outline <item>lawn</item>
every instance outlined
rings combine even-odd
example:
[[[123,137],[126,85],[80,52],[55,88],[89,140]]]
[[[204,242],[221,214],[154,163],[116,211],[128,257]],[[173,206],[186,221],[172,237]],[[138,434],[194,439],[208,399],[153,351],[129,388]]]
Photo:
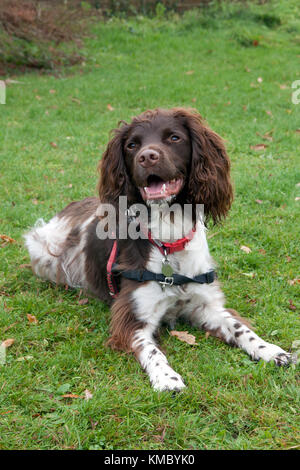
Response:
[[[50,75],[28,74],[10,78],[18,82],[7,86],[6,105],[0,105],[0,234],[11,237],[15,242],[0,240],[0,342],[12,338],[13,343],[0,358],[0,449],[287,449],[299,446],[299,375],[296,363],[285,369],[270,364],[252,362],[246,354],[186,325],[175,326],[196,336],[197,345],[191,346],[170,335],[167,329],[162,330],[161,343],[173,368],[184,377],[187,387],[181,394],[157,393],[150,388],[147,377],[133,357],[106,348],[110,312],[106,306],[82,292],[55,286],[34,277],[28,266],[29,260],[21,235],[41,217],[47,220],[71,201],[96,194],[97,164],[109,138],[109,132],[122,119],[126,120],[148,108],[182,106],[197,108],[212,128],[224,138],[232,163],[235,199],[230,215],[222,226],[209,227],[210,249],[218,264],[218,275],[230,306],[249,318],[262,338],[293,352],[300,337],[299,308],[299,258],[300,106],[292,103],[292,83],[300,78],[300,11],[297,0],[287,0],[260,6],[211,9],[208,13],[187,12],[184,17],[159,15],[155,18],[112,19],[106,23],[93,24],[91,33],[84,41],[85,63]],[[251,248],[250,254],[243,251],[240,246]]]

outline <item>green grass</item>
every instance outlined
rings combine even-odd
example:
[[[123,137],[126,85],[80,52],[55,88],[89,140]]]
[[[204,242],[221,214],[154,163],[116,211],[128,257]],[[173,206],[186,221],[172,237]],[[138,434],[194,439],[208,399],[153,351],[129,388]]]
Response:
[[[210,249],[219,266],[218,273],[229,305],[252,320],[258,334],[288,350],[299,337],[298,313],[289,306],[299,307],[298,287],[287,282],[299,276],[298,232],[299,222],[299,184],[300,107],[291,103],[291,83],[300,78],[300,18],[296,0],[272,2],[273,10],[269,5],[211,10],[207,15],[190,12],[183,17],[119,20],[93,26],[92,36],[85,40],[86,65],[63,70],[58,77],[32,74],[17,77],[18,83],[7,87],[7,105],[0,105],[0,194],[1,198],[0,233],[12,237],[17,242],[0,247],[0,340],[12,338],[16,341],[7,351],[6,363],[0,367],[0,449],[285,449],[299,445],[299,391],[296,365],[283,369],[270,364],[251,362],[246,354],[185,325],[177,326],[194,334],[199,345],[192,348],[162,330],[161,343],[173,368],[183,376],[188,388],[178,395],[154,392],[135,358],[107,349],[109,310],[93,298],[85,305],[79,305],[79,292],[56,287],[33,276],[30,270],[21,266],[29,261],[21,236],[40,216],[47,220],[70,201],[96,194],[96,167],[107,142],[110,129],[121,119],[127,119],[145,109],[155,107],[192,106],[198,109],[213,129],[225,138],[232,165],[235,199],[230,215],[223,226],[211,228]],[[64,398],[65,393],[83,396],[86,389],[94,395],[92,399]],[[36,315],[39,324],[28,323],[27,314]],[[268,145],[262,152],[250,147],[262,143]],[[271,130],[273,141],[263,140],[262,136]],[[241,244],[250,247],[253,252],[246,254],[240,248]],[[275,19],[264,18],[271,10]]]

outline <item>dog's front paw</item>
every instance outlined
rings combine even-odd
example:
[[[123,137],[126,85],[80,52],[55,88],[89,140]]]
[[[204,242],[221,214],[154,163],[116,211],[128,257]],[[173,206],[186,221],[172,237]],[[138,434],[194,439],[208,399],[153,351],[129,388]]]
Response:
[[[155,373],[151,380],[151,383],[155,391],[173,391],[178,392],[185,388],[185,385],[180,375],[175,372],[169,367],[163,367]]]
[[[275,362],[276,365],[281,366],[285,366],[289,364],[292,360],[292,355],[281,348],[271,343],[264,342],[259,344],[256,349],[252,357],[255,361],[261,359],[267,362]]]

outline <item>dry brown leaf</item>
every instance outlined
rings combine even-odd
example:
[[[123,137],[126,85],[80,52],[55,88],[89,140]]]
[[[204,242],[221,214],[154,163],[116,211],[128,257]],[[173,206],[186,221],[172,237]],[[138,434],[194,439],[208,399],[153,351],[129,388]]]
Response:
[[[248,254],[252,251],[249,247],[243,245],[243,246],[240,247],[241,250]]]
[[[288,280],[289,285],[293,286],[292,285],[300,284],[300,279],[296,278],[292,280]]]
[[[194,70],[190,70],[184,73],[187,75],[191,75],[194,74]]]
[[[29,268],[27,269],[31,268],[31,264],[25,264],[27,263],[19,265],[19,266],[20,269]]]
[[[0,234],[0,238],[5,244],[8,243],[17,243],[15,242],[17,241],[12,238],[6,235],[2,234]]]
[[[257,199],[254,201],[258,204],[262,204],[264,202],[262,200],[258,199]]]
[[[65,394],[61,396],[64,398],[83,398],[78,395],[74,394],[69,393],[71,394]]]
[[[289,300],[289,309],[295,311],[296,310],[296,306],[293,304],[292,300]]]
[[[262,143],[261,144],[251,145],[250,148],[255,151],[260,151],[266,149],[268,146],[266,144]]]
[[[114,106],[113,108],[109,103],[107,106],[107,108],[109,111],[113,111],[114,110]]]
[[[29,322],[30,323],[37,324],[38,322],[37,318],[33,315],[29,314],[27,314],[27,318]]]
[[[7,339],[3,341],[2,340],[1,346],[5,348],[7,348],[11,346],[14,342],[15,340],[12,338],[8,338],[10,339]]]
[[[53,142],[50,142],[50,144],[53,148],[57,148],[58,147],[57,143]]]
[[[190,334],[186,331],[178,331],[172,330],[171,332],[170,330],[170,335],[175,336],[181,341],[185,342],[188,344],[193,345],[197,344],[196,341],[196,339],[194,335]]]
[[[89,303],[89,299],[88,298],[84,298],[80,300],[79,299],[78,304],[83,305],[87,304]]]

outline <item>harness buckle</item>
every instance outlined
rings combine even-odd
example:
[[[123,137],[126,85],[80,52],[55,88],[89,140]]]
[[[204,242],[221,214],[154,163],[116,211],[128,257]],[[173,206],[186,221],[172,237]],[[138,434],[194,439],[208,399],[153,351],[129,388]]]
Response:
[[[170,286],[169,287],[173,286],[174,282],[174,277],[165,277],[164,281],[159,281],[159,285],[160,284],[163,291],[164,291],[166,286]]]

